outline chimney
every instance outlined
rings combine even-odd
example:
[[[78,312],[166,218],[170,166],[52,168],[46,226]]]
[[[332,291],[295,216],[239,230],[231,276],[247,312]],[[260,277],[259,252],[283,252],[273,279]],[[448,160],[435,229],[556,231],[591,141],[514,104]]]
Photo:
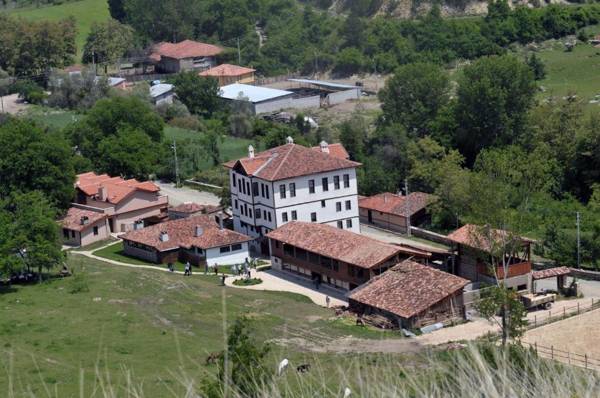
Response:
[[[82,216],[80,219],[80,224],[83,225],[87,225],[89,222],[89,218],[86,216]]]
[[[255,153],[254,148],[252,145],[249,145],[248,148],[248,156],[249,158],[253,158],[255,157]]]
[[[289,144],[293,144],[294,142],[293,138],[290,136],[289,135],[286,139],[286,143]]]
[[[329,149],[328,144],[327,142],[323,140],[320,144],[320,148],[321,152],[326,153],[330,153]]]
[[[166,242],[169,241],[169,236],[167,232],[165,231],[161,231],[159,236],[159,240],[162,242]]]
[[[216,217],[217,217],[218,223],[219,225],[219,229],[222,230],[223,228],[223,213],[221,212],[219,212]]]
[[[195,237],[199,237],[203,235],[204,231],[202,227],[198,225],[196,226],[195,227],[195,231],[194,235]]]
[[[98,196],[100,201],[106,201],[107,199],[107,188],[104,186],[100,186],[98,190]]]

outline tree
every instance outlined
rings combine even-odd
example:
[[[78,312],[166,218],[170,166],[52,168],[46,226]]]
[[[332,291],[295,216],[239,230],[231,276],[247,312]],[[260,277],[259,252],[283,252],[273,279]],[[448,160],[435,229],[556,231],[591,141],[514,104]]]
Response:
[[[118,21],[122,23],[124,23],[127,15],[125,11],[125,0],[108,0],[109,10],[111,17]]]
[[[368,126],[364,118],[358,114],[354,114],[351,119],[341,123],[339,127],[339,132],[340,140],[348,152],[351,159],[361,161],[365,154],[365,149],[367,141]]]
[[[526,311],[516,291],[499,286],[493,286],[482,289],[480,300],[476,306],[481,316],[499,325],[502,332],[502,342],[505,346],[509,339],[515,339],[521,337],[525,331],[527,326]],[[497,314],[500,314],[500,322],[497,321]]]
[[[337,54],[335,64],[333,69],[333,73],[338,76],[344,77],[345,76],[350,76],[359,72],[363,69],[365,61],[364,61],[362,53],[358,49],[354,47],[349,47],[344,49]]]
[[[102,140],[98,148],[98,158],[95,164],[98,169],[111,175],[120,175],[126,178],[134,178],[142,180],[147,180],[152,173],[156,171],[161,158],[162,148],[158,143],[152,141],[149,136],[142,131],[131,127],[124,127],[115,135],[110,136]]]
[[[227,350],[220,354],[217,375],[217,380],[205,383],[205,392],[208,397],[215,398],[224,396],[224,392],[228,389],[235,395],[247,397],[257,397],[260,391],[272,378],[273,372],[269,370],[265,363],[270,350],[268,345],[259,343],[252,338],[252,332],[250,322],[245,316],[235,320],[228,333]]]
[[[211,77],[203,77],[198,75],[197,72],[191,71],[178,74],[173,80],[175,91],[180,101],[185,104],[191,113],[207,117],[210,117],[217,109],[220,103],[219,94],[219,88],[217,80]]]
[[[94,22],[88,35],[84,46],[82,59],[84,63],[92,63],[103,64],[106,72],[109,64],[114,64],[129,50],[134,46],[134,31],[130,26],[122,24],[117,20],[111,18],[103,22]]]
[[[481,149],[493,146],[502,146],[519,141],[526,130],[527,114],[533,103],[536,87],[530,68],[511,55],[480,58],[464,70],[463,75],[458,78],[459,83],[455,108],[455,116],[457,128],[455,139],[458,148],[465,157],[468,165],[472,164]]]
[[[38,191],[33,191],[26,193],[15,193],[0,202],[0,274],[7,277],[14,273],[24,269],[30,270],[37,268],[40,283],[42,280],[42,271],[51,269],[60,263],[65,258],[61,248],[60,225],[55,221],[56,210],[47,199],[45,193]]]
[[[18,94],[19,98],[29,103],[34,104],[41,104],[46,97],[46,93],[44,92],[43,88],[33,81],[29,80],[19,80],[14,84],[13,88]]]
[[[206,124],[205,134],[202,140],[202,145],[205,150],[212,161],[214,166],[220,165],[221,161],[220,149],[220,145],[222,141],[222,136],[224,132],[224,129],[220,121],[216,120],[209,120]]]
[[[44,132],[37,125],[30,121],[15,119],[9,119],[4,124],[0,124],[0,199],[7,198],[12,192],[27,192],[37,190],[43,192],[49,202],[63,209],[67,207],[74,197],[74,188],[75,176],[72,150],[64,139],[57,134]]]
[[[51,72],[48,84],[51,94],[48,98],[48,105],[61,108],[86,110],[92,107],[99,100],[108,96],[110,89],[106,78],[98,78],[93,70],[85,70],[80,74],[71,74],[60,72]]]
[[[243,93],[240,92],[235,101],[233,101],[229,119],[231,134],[236,137],[250,137],[253,129],[252,122],[252,106],[247,97],[243,97]]]
[[[546,74],[545,66],[542,60],[537,57],[535,53],[531,53],[533,54],[527,59],[527,63],[528,65],[531,69],[533,73],[535,81],[536,80],[542,80],[545,78]]]
[[[377,94],[382,104],[382,108],[386,122],[391,123],[398,123],[404,126],[409,134],[424,135],[430,131],[431,123],[435,120],[440,109],[446,105],[449,99],[449,80],[447,74],[437,65],[429,63],[414,63],[401,66],[395,70],[393,77],[387,80],[384,88]]]

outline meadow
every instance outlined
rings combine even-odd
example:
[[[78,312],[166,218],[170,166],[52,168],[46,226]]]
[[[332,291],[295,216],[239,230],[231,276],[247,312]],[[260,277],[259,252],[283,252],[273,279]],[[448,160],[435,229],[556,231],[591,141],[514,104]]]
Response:
[[[186,387],[182,380],[191,381],[196,387],[215,370],[204,363],[208,354],[220,351],[224,345],[224,327],[239,315],[247,315],[255,327],[254,336],[260,341],[278,338],[291,339],[309,339],[317,345],[325,345],[334,340],[354,333],[356,326],[333,320],[333,311],[315,305],[306,297],[287,293],[254,291],[221,287],[216,276],[185,277],[160,271],[134,269],[115,266],[75,254],[69,254],[68,264],[75,276],[62,279],[53,279],[38,285],[0,287],[0,365],[3,375],[0,379],[0,396],[45,396],[49,397],[92,396],[125,396],[124,391],[133,386],[145,397],[185,396]],[[319,361],[325,371],[346,361],[351,361],[364,356],[311,353],[294,344],[285,347],[274,345],[269,361],[275,367],[284,356],[294,363]],[[385,336],[377,331],[359,332],[360,337],[376,338]],[[114,391],[114,395],[106,394],[106,389]],[[398,361],[402,361],[402,355],[395,355]]]
[[[76,18],[78,31],[76,41],[78,51],[76,63],[80,62],[84,44],[94,22],[101,22],[109,18],[109,13],[107,0],[80,0],[52,6],[33,7],[14,9],[10,14],[32,20],[59,20],[71,16]]]

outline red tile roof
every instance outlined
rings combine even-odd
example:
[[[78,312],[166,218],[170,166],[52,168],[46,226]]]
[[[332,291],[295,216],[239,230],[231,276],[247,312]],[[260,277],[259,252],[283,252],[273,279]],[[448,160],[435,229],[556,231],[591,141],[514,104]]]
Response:
[[[77,175],[76,187],[88,196],[98,195],[100,187],[105,187],[107,190],[108,203],[116,204],[137,190],[148,192],[159,192],[160,188],[153,183],[148,181],[144,182],[140,182],[134,179],[126,180],[120,177],[111,177],[105,174],[98,175],[93,172],[90,172]]]
[[[535,241],[525,237],[511,236],[508,231],[479,226],[471,224],[467,224],[448,235],[448,239],[456,243],[475,248],[488,252],[490,252],[493,248],[490,239],[500,241],[503,239],[518,239],[524,244],[528,244]]]
[[[186,213],[188,214],[200,212],[205,213],[209,213],[214,212],[219,210],[220,208],[219,206],[207,205],[190,202],[186,202],[171,208],[168,210],[182,213]]]
[[[337,157],[343,159],[349,159],[350,157],[344,146],[340,143],[335,143],[331,144],[328,144],[329,154],[335,157]],[[315,146],[311,149],[321,152],[321,147],[319,146]]]
[[[198,57],[216,56],[223,51],[220,47],[214,45],[188,40],[181,41],[183,42],[175,43],[161,42],[154,46],[153,52],[149,57],[155,60],[160,60],[161,56],[177,59],[182,59]]]
[[[197,247],[202,249],[206,249],[250,241],[252,239],[245,235],[225,228],[220,229],[213,216],[207,215],[199,215],[177,220],[168,221],[141,229],[129,232],[122,236],[122,239],[139,243],[152,247],[160,251],[170,250],[182,247],[188,249],[192,247]],[[167,233],[169,237],[168,241],[164,242],[160,240],[160,236],[163,231]],[[200,226],[203,230],[202,236],[195,236],[196,226]]]
[[[267,237],[322,255],[364,268],[371,268],[376,266],[396,255],[404,252],[404,248],[398,247],[369,238],[365,236],[324,224],[292,221],[269,233]]]
[[[407,216],[407,210],[409,210],[411,216],[420,211],[426,208],[426,206],[435,200],[435,196],[421,192],[415,192],[408,194],[409,201],[408,205],[409,209],[407,209],[406,196],[402,196],[387,192],[369,197],[359,199],[359,207],[367,209],[400,216],[405,217]]]
[[[224,166],[230,168],[240,167],[248,176],[255,176],[268,181],[274,181],[306,175],[344,169],[354,168],[360,166],[360,163],[355,162],[337,157],[296,144],[287,144],[256,154],[254,158],[244,158],[225,163]]]
[[[236,77],[255,72],[255,69],[235,65],[227,64],[222,64],[215,67],[209,69],[205,71],[199,73],[200,76],[207,76],[218,77],[222,76],[231,77]]]
[[[403,318],[410,318],[421,313],[446,298],[464,288],[469,282],[465,279],[410,260],[405,260],[355,290],[350,295],[348,299],[395,314]]]
[[[548,278],[568,275],[572,272],[568,267],[562,266],[563,267],[558,267],[541,270],[532,272],[532,278],[535,280],[546,279]]]
[[[62,218],[59,221],[63,228],[70,229],[68,230],[82,231],[93,226],[96,223],[107,218],[106,214],[95,211],[87,210],[74,207],[68,208],[68,210],[66,215]],[[87,217],[87,223],[82,224],[82,218]]]

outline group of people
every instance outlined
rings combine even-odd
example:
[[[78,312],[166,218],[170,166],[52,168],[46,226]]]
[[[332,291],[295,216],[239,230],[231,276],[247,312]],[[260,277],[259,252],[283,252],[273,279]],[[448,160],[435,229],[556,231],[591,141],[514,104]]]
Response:
[[[251,264],[246,257],[245,264],[236,265],[232,265],[231,270],[234,275],[244,275],[249,280],[251,276]],[[184,267],[184,276],[192,276],[192,266],[188,260]],[[170,272],[174,272],[174,264],[170,261],[167,265],[167,267]],[[219,266],[216,264],[212,267],[215,275],[218,275],[219,271]],[[208,265],[205,264],[205,274],[209,273],[208,272]]]

